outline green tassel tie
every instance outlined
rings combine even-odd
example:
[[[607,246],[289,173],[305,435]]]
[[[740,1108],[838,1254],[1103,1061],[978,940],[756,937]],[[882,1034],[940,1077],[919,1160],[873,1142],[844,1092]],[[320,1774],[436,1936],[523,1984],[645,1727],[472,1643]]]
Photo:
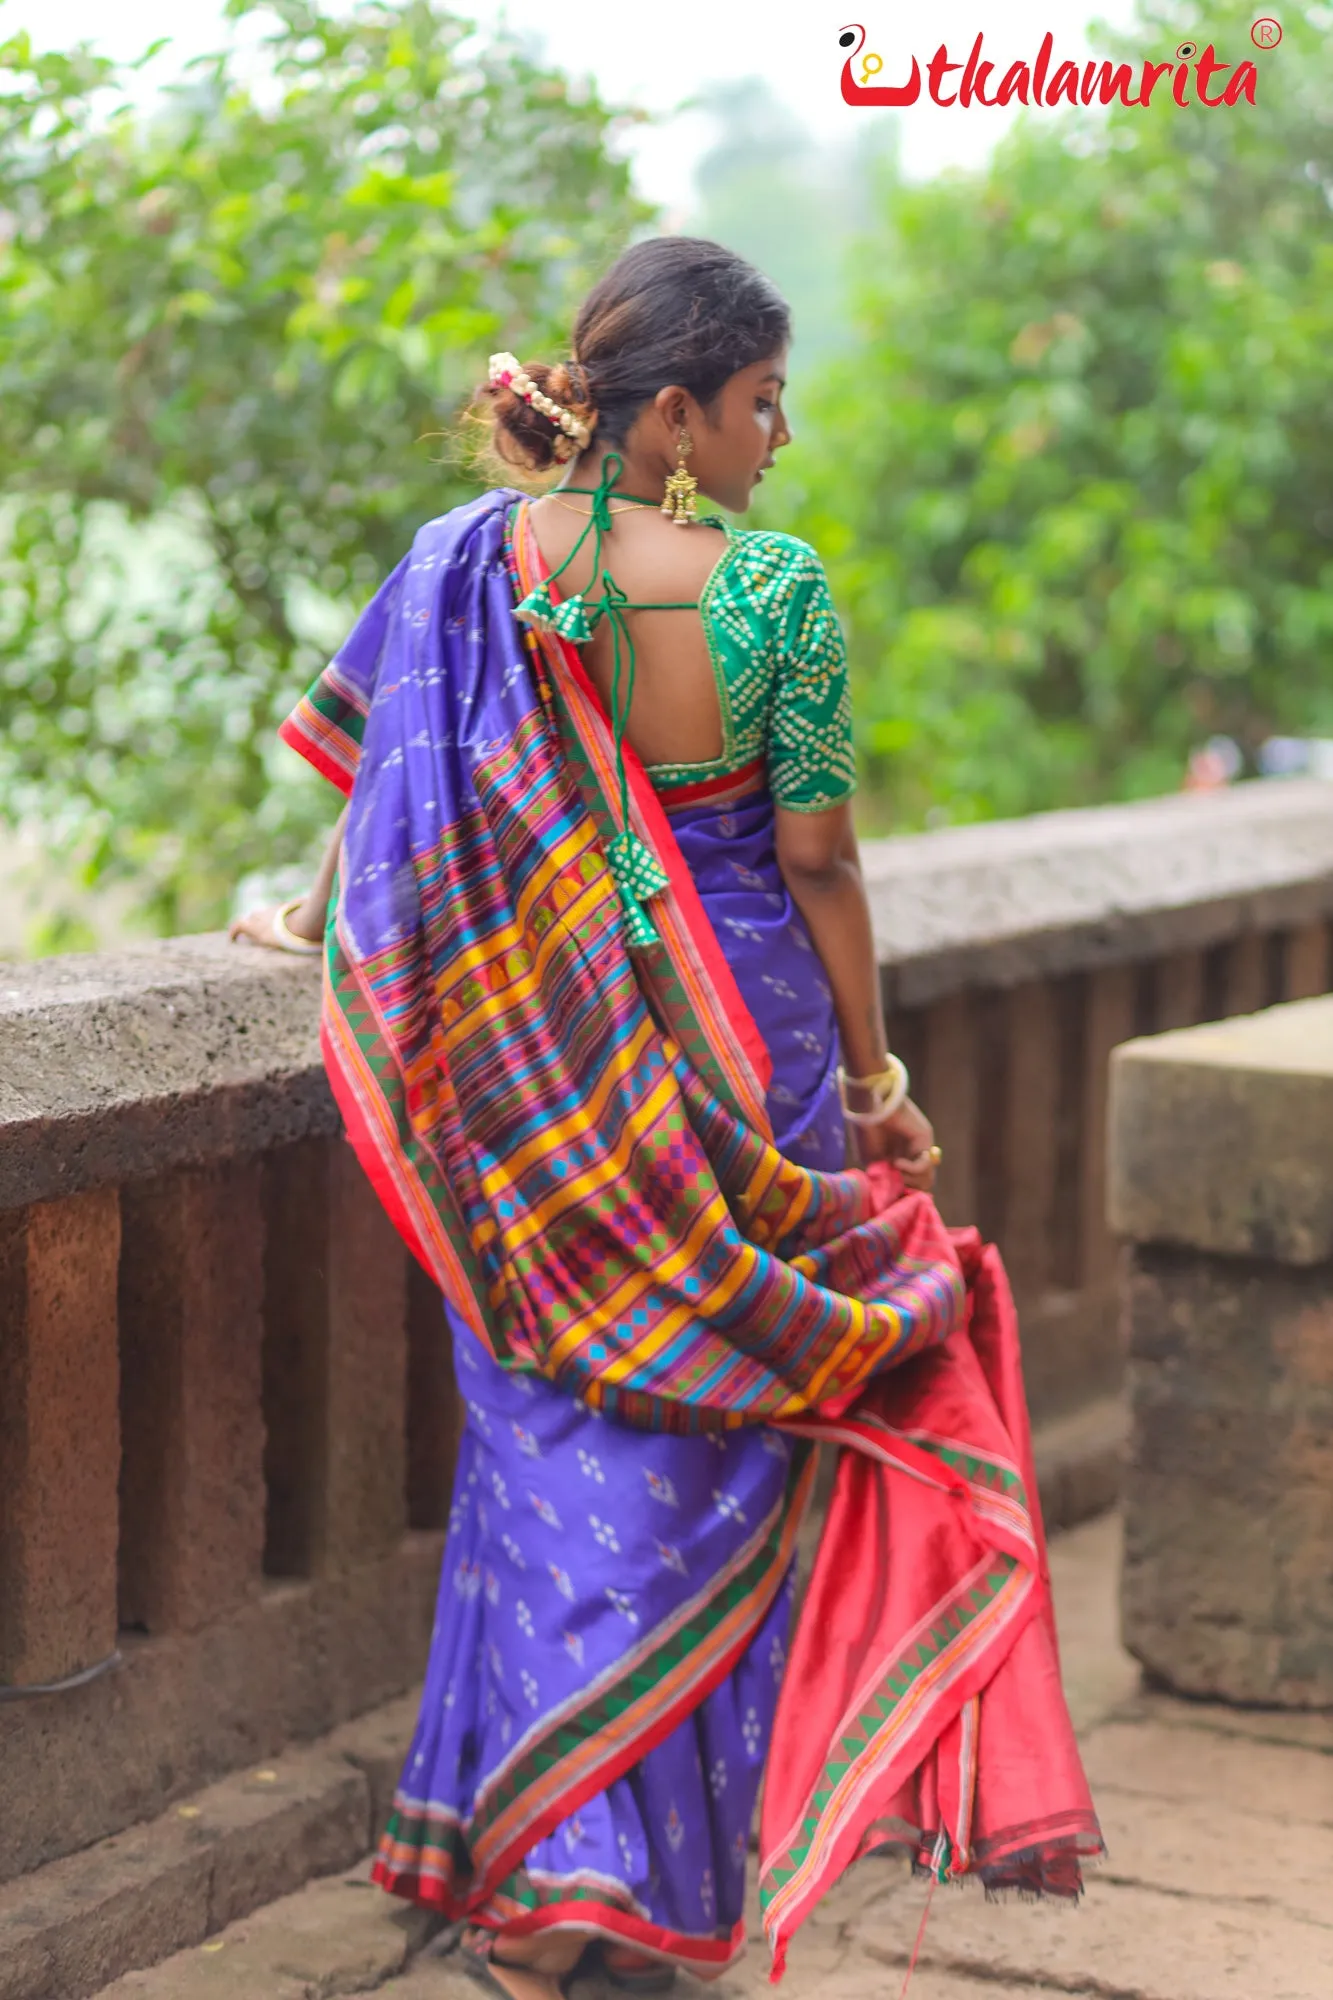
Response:
[[[568,598],[555,608],[549,619],[550,628],[565,640],[575,645],[581,645],[591,640],[600,618],[600,606],[594,608],[591,616],[582,595],[575,595]]]
[[[549,582],[542,582],[520,601],[513,613],[515,618],[538,630],[550,629],[555,616],[555,608],[552,600]]]
[[[669,887],[669,877],[649,848],[631,829],[626,828],[614,836],[607,849],[608,860],[619,891],[629,944],[633,948],[643,948],[661,942],[658,933],[643,907],[645,902]]]
[[[631,829],[629,795],[624,758],[624,737],[633,698],[636,662],[632,637],[625,617],[626,595],[602,563],[603,540],[611,528],[611,494],[623,466],[619,454],[607,454],[597,488],[591,490],[590,518],[565,560],[515,608],[515,616],[538,629],[551,630],[575,646],[589,642],[604,616],[612,633],[613,665],[610,712],[622,829],[608,842],[607,858],[617,885],[630,949],[644,949],[660,943],[659,934],[642,905],[669,886],[669,877],[653,853]],[[587,589],[591,591],[600,578],[601,595],[589,606],[582,592],[554,605],[550,587],[576,557],[590,533],[593,537],[592,575]]]

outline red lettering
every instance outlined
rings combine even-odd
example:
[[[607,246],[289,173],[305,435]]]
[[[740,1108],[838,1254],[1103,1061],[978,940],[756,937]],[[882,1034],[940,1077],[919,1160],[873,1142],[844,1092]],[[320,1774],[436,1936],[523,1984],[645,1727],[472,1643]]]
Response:
[[[1100,104],[1107,105],[1116,95],[1125,107],[1139,100],[1130,98],[1129,92],[1133,74],[1128,64],[1119,64],[1113,70],[1110,62],[1104,61],[1099,65],[1097,86]]]
[[[1045,84],[1053,47],[1053,34],[1048,31],[1043,38],[1033,72],[1033,102],[1039,105],[1042,103]]]
[[[1170,73],[1174,67],[1172,63],[1155,64],[1145,61],[1143,67],[1140,93],[1137,102],[1145,106],[1150,104],[1152,92],[1163,75]]]
[[[961,68],[960,64],[948,62],[947,45],[941,44],[928,65],[929,88],[931,97],[936,103],[946,108],[953,105],[957,100],[956,95],[946,97],[940,96],[940,86],[945,75]]]
[[[970,106],[974,98],[984,106],[992,106],[998,99],[988,99],[985,94],[985,86],[995,67],[990,61],[978,63],[983,43],[983,36],[980,32],[975,40],[964,70],[959,92],[959,102],[964,107]]]
[[[1187,63],[1181,63],[1176,69],[1172,85],[1173,99],[1180,108],[1187,108],[1189,100],[1186,95],[1189,79],[1189,67]]]
[[[1069,104],[1077,106],[1079,77],[1078,69],[1072,62],[1064,62],[1059,66],[1044,95],[1044,103],[1050,108],[1063,96]]]
[[[1207,93],[1207,86],[1215,74],[1230,68],[1230,64],[1219,64],[1215,58],[1214,45],[1210,43],[1200,56],[1195,66],[1196,85],[1199,101],[1210,108],[1215,108],[1225,103],[1225,97],[1210,97]]]
[[[1000,84],[995,103],[1005,106],[1016,97],[1025,106],[1029,104],[1029,92],[1031,81],[1029,66],[1024,62],[1015,62],[1006,73]]]
[[[1249,61],[1244,61],[1236,67],[1235,72],[1225,87],[1223,101],[1226,105],[1234,105],[1243,96],[1252,107],[1255,103],[1255,89],[1257,78],[1257,72],[1253,63]]]

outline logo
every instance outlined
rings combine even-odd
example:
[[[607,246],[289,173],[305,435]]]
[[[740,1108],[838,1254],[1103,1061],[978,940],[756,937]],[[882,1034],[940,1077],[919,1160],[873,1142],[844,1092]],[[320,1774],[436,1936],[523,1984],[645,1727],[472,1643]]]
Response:
[[[924,66],[925,87],[930,101],[942,107],[1004,106],[1014,102],[1049,108],[1098,104],[1149,105],[1157,88],[1164,85],[1176,105],[1184,109],[1195,103],[1211,108],[1256,102],[1257,71],[1254,62],[1221,63],[1211,42],[1201,50],[1193,40],[1181,43],[1170,62],[1143,61],[1137,71],[1129,63],[1054,61],[1054,36],[1048,30],[1033,61],[1012,61],[992,90],[997,64],[984,57],[984,33],[979,32],[965,61],[952,60],[944,42]],[[909,107],[923,96],[923,65],[914,54],[906,82],[882,84],[883,58],[866,47],[866,29],[853,23],[839,32],[839,47],[847,52],[841,74],[841,94],[847,105]],[[1273,49],[1281,42],[1283,30],[1276,18],[1265,16],[1254,21],[1250,37],[1257,49]]]

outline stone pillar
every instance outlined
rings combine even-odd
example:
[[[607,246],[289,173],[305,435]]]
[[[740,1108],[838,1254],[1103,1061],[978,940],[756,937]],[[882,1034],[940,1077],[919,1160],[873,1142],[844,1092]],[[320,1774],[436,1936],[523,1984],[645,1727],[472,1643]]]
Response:
[[[394,1548],[406,1528],[406,1267],[403,1246],[345,1141],[310,1140],[279,1150],[266,1163],[264,1406],[267,1426],[265,1468],[270,1504],[264,1567],[273,1575],[321,1575],[346,1569]]]
[[[151,1632],[196,1628],[224,1614],[258,1590],[264,1534],[263,1436],[260,1360],[263,1250],[259,1162],[243,1159],[126,1185],[122,1192],[123,1237],[120,1276],[123,1459],[120,1577],[122,1622]]]
[[[116,1301],[119,1218],[116,1190],[101,1189],[0,1214],[0,1684],[35,1685],[64,1679],[109,1657],[116,1645],[117,1482],[120,1458]]]
[[[1111,1226],[1128,1241],[1123,1287],[1132,1405],[1121,1613],[1126,1644],[1151,1672],[1183,1693],[1257,1704],[1333,1706],[1333,998],[1298,1001],[1250,1016],[1128,1043],[1113,1058],[1109,1175]]]

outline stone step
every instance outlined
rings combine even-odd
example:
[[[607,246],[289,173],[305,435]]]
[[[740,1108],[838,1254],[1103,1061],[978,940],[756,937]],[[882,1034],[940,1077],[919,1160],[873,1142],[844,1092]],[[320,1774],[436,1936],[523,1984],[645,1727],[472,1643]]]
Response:
[[[84,2000],[127,1972],[199,1944],[308,1881],[359,1864],[378,1836],[416,1717],[415,1695],[399,1698],[309,1746],[293,1748],[265,1765],[227,1777],[152,1820],[47,1865],[0,1888],[0,2000]]]
[[[413,1907],[389,1899],[370,1882],[368,1859],[354,1868],[311,1883],[228,1926],[224,1931],[147,1969],[128,1972],[103,1992],[102,2000],[330,2000],[332,1996],[394,1989],[395,1977],[411,1964],[437,1925]],[[447,1959],[429,1965],[430,1989],[436,2000],[476,2000],[478,1986]]]

